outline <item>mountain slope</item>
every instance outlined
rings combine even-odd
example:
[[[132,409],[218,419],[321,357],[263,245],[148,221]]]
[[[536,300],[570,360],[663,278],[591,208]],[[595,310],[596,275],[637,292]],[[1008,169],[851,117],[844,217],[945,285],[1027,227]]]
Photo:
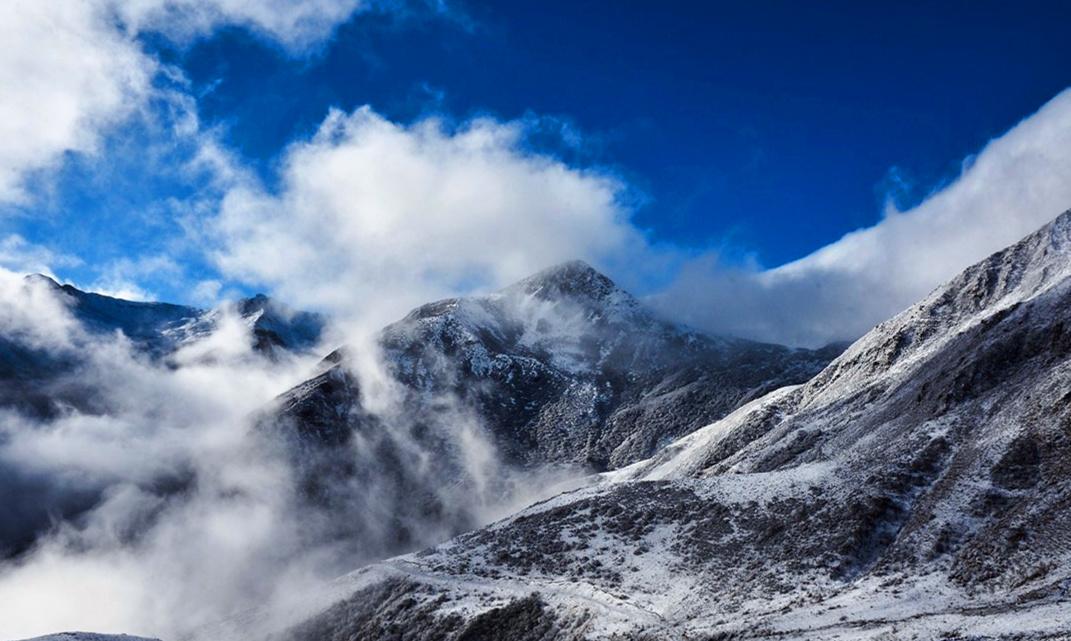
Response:
[[[423,306],[380,331],[372,347],[339,349],[324,360],[319,374],[281,396],[258,420],[267,447],[279,447],[296,471],[310,528],[342,550],[340,567],[350,567],[430,545],[497,518],[533,500],[547,496],[594,470],[615,468],[643,458],[676,437],[701,426],[775,387],[808,379],[828,361],[836,350],[812,351],[700,335],[661,321],[606,277],[580,261],[546,270],[491,295],[443,300]]]
[[[651,459],[605,475],[598,484],[531,507],[493,526],[459,537],[437,548],[358,571],[333,586],[338,602],[287,633],[287,639],[393,638],[430,639],[488,638],[661,639],[1066,638],[1071,632],[1071,424],[1071,211],[1014,246],[970,268],[915,306],[871,331],[808,383],[774,392],[662,450]],[[529,636],[493,632],[523,629]]]

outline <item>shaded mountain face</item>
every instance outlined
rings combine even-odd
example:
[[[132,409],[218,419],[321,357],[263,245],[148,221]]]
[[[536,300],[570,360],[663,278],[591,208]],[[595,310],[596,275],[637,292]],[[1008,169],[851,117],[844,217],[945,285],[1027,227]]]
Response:
[[[293,640],[369,638],[454,639],[470,638],[641,639],[853,639],[918,638],[1050,639],[1071,635],[1071,230],[1071,211],[1014,246],[975,265],[913,307],[872,330],[809,382],[773,392],[668,446],[646,460],[604,475],[590,487],[538,503],[504,520],[431,549],[356,572],[332,586],[335,604],[280,637]]]
[[[131,301],[79,290],[69,285],[60,285],[43,275],[34,275],[27,278],[43,282],[63,298],[76,319],[90,332],[100,334],[120,332],[152,356],[165,356],[183,345],[214,332],[226,307],[209,310],[167,303]],[[306,351],[315,347],[325,327],[325,319],[320,315],[303,311],[295,311],[261,293],[252,297],[239,300],[231,304],[234,310],[253,332],[256,349],[269,354],[274,350]]]
[[[509,463],[524,466],[563,464],[604,471],[646,458],[663,445],[776,388],[810,379],[841,350],[836,346],[820,350],[795,349],[735,339],[713,338],[676,327],[659,319],[609,279],[582,262],[571,262],[546,270],[489,296],[443,300],[423,306],[381,331],[376,347],[387,374],[401,385],[402,406],[425,406],[428,399],[449,399],[467,409],[491,436],[495,446]],[[349,372],[354,355],[345,348],[327,357],[322,374],[281,397],[280,414],[311,440],[331,444],[344,443],[369,420],[357,378]]]

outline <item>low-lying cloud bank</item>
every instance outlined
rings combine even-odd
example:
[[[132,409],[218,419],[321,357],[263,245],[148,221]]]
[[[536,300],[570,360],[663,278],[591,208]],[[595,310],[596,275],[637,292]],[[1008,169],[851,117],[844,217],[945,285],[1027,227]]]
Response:
[[[0,337],[33,349],[35,362],[59,362],[67,372],[49,379],[73,392],[63,396],[73,402],[47,418],[8,409],[0,411],[0,487],[7,538],[32,533],[13,529],[48,526],[41,516],[53,518],[52,532],[16,559],[0,564],[1,638],[18,638],[68,628],[157,632],[176,630],[180,621],[192,623],[242,605],[242,595],[257,594],[252,579],[271,579],[278,555],[296,551],[295,524],[285,510],[290,497],[288,468],[253,447],[246,416],[290,384],[301,379],[312,364],[306,359],[272,363],[253,352],[250,331],[236,318],[220,323],[218,340],[227,347],[204,359],[197,345],[173,354],[173,367],[152,362],[121,335],[95,335],[83,328],[51,286],[0,270]],[[294,572],[306,565],[296,553]],[[59,520],[67,511],[75,514],[71,520]]]

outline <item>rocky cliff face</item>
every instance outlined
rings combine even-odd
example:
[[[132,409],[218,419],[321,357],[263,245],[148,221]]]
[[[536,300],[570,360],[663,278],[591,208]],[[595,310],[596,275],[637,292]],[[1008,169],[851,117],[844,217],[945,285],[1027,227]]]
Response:
[[[659,639],[1064,638],[1071,631],[1071,329],[1071,222],[1070,212],[1026,239],[970,268],[921,302],[870,332],[809,382],[770,393],[657,452],[653,457],[604,475],[594,485],[529,507],[512,517],[427,551],[365,568],[334,585],[335,603],[282,636],[288,639],[399,638],[412,639],[600,638]]]

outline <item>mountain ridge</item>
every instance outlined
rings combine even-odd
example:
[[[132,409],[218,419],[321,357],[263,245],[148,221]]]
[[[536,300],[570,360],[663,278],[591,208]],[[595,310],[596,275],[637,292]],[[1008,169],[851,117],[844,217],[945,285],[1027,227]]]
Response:
[[[512,385],[507,396],[520,399],[536,388],[565,402],[581,402],[584,408],[573,415],[596,416],[613,397],[646,375],[663,376],[670,369],[681,381],[649,381],[649,394],[666,399],[686,388],[698,389],[697,381],[720,377],[711,387],[730,385],[730,371],[748,369],[738,375],[745,383],[734,388],[732,399],[722,399],[714,413],[721,413],[767,387],[806,380],[842,348],[836,345],[818,350],[794,349],[737,339],[706,336],[659,319],[639,301],[582,261],[571,261],[544,270],[490,295],[444,299],[417,307],[400,320],[385,327],[377,339],[386,367],[409,389],[462,395],[458,377],[478,388],[475,382]],[[350,396],[358,396],[356,378],[346,375],[347,348],[339,348],[325,358],[325,371],[317,377],[333,391],[332,381],[350,387]],[[658,437],[649,438],[635,450],[593,454],[585,460],[604,467],[650,453]],[[282,404],[292,408],[303,402],[299,394],[283,394]],[[563,454],[550,454],[552,462],[564,462]],[[473,399],[473,405],[487,405],[486,399]],[[682,428],[703,421],[701,416]],[[300,391],[318,387],[302,384]]]
[[[307,350],[315,346],[326,324],[324,317],[314,313],[292,310],[264,294],[238,299],[210,309],[157,301],[135,301],[82,290],[68,284],[61,284],[44,274],[31,274],[26,277],[26,281],[42,283],[67,296],[74,315],[88,328],[103,332],[119,330],[130,339],[143,344],[152,353],[165,354],[185,342],[211,332],[220,312],[230,308],[249,323],[257,340],[257,349],[265,351],[272,347],[296,350]]]

